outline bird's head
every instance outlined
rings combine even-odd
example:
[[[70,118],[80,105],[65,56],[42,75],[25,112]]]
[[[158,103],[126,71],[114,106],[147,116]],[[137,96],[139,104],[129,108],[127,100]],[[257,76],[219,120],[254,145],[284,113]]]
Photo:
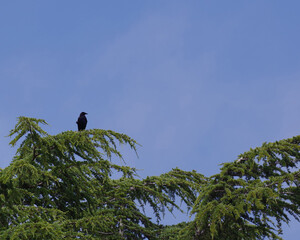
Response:
[[[88,113],[82,112],[81,111],[80,116],[83,116],[87,114]]]

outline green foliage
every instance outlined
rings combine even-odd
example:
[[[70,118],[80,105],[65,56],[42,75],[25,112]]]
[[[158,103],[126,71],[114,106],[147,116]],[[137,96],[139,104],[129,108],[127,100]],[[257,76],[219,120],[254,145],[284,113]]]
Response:
[[[39,126],[47,124],[44,120],[24,117],[20,117],[15,127],[8,135],[13,138],[10,144],[18,147],[16,154],[9,166],[0,171],[0,239],[151,239],[273,239],[282,239],[278,236],[282,233],[281,224],[289,222],[292,216],[299,221],[300,212],[299,207],[300,199],[299,182],[300,136],[272,143],[266,143],[239,156],[238,160],[223,165],[219,174],[207,178],[195,171],[184,171],[177,168],[159,176],[150,176],[144,179],[139,178],[134,168],[114,163],[115,157],[122,159],[122,155],[116,146],[120,144],[126,144],[136,153],[137,142],[126,135],[107,130],[93,129],[78,132],[70,131],[51,136]],[[191,210],[191,222],[168,226],[159,225],[165,210],[181,210],[175,202],[177,198]],[[152,209],[157,221],[151,219],[145,214],[144,207]],[[117,179],[114,173],[119,173]]]
[[[44,120],[20,117],[15,129],[11,131],[9,136],[14,137],[10,144],[14,146],[22,139],[21,143],[11,164],[6,168],[0,171],[0,201],[1,205],[0,218],[0,239],[72,239],[76,238],[85,239],[156,239],[162,227],[158,224],[153,222],[143,211],[143,206],[150,206],[159,221],[165,209],[172,211],[173,208],[180,209],[173,201],[176,196],[180,196],[190,207],[196,198],[195,182],[201,182],[203,177],[195,172],[191,173],[176,169],[159,177],[149,177],[143,180],[137,177],[135,169],[125,166],[115,165],[111,160],[114,156],[122,158],[121,154],[117,149],[117,144],[127,144],[136,152],[137,142],[126,135],[110,131],[95,129],[77,132],[69,131],[53,136],[42,130],[39,124],[47,124]],[[121,177],[117,179],[111,177],[116,172],[121,173]]]
[[[272,239],[281,239],[279,235],[283,232],[281,226],[283,222],[288,223],[291,216],[299,221],[300,212],[299,207],[300,202],[299,179],[300,174],[297,166],[300,159],[300,136],[291,139],[283,140],[273,143],[264,143],[261,147],[253,149],[239,156],[240,158],[234,162],[223,164],[220,174],[215,175],[209,178],[206,185],[202,187],[196,200],[191,213],[195,214],[195,218],[186,228],[181,231],[181,237],[200,239],[263,239],[267,238]]]

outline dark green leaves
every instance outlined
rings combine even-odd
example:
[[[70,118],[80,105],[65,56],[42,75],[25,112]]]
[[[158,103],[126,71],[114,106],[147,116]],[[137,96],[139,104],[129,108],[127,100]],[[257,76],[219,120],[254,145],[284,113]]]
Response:
[[[300,215],[299,206],[299,172],[298,168],[300,153],[299,141],[300,137],[293,138],[272,143],[264,143],[261,147],[253,149],[239,156],[237,161],[230,163],[225,163],[221,169],[221,173],[211,177],[205,186],[203,186],[193,208],[192,212],[196,215],[194,221],[190,223],[198,231],[195,231],[203,234],[196,235],[196,239],[202,239],[201,237],[209,236],[214,239],[227,239],[231,238],[240,239],[263,239],[266,237],[273,239],[281,239],[278,234],[282,233],[281,222],[289,222],[291,215],[298,219]]]
[[[14,146],[20,142],[16,155],[8,167],[0,171],[0,239],[175,239],[280,239],[282,223],[289,223],[291,216],[299,221],[300,215],[300,175],[298,167],[300,159],[300,136],[271,143],[265,143],[260,147],[253,149],[240,155],[236,161],[223,164],[220,173],[210,177],[206,177],[194,171],[184,171],[177,168],[159,176],[150,176],[144,179],[139,178],[135,169],[128,166],[114,163],[116,158],[123,159],[118,147],[122,143],[136,152],[137,142],[126,135],[109,130],[94,129],[77,132],[67,131],[53,136],[46,133],[39,125],[47,123],[40,119],[20,117],[15,127],[10,133],[9,137],[14,137],[10,144]],[[172,226],[163,226],[159,224],[165,211],[182,210],[176,203],[176,199],[184,202],[187,209],[191,211],[192,220],[187,223],[182,223]],[[156,217],[156,221],[149,218],[142,209],[150,207]]]
[[[144,180],[137,178],[135,169],[113,163],[115,157],[123,159],[117,147],[121,144],[126,144],[136,152],[137,141],[125,135],[109,130],[94,129],[77,132],[68,131],[52,136],[40,128],[39,124],[47,124],[44,120],[20,117],[15,129],[11,131],[9,136],[14,137],[10,144],[14,146],[21,141],[16,155],[10,165],[0,172],[0,198],[2,205],[0,212],[0,239],[72,239],[76,238],[89,239],[152,239],[157,238],[161,227],[146,216],[141,205],[151,207],[159,222],[164,209],[180,208],[173,202],[178,195],[191,209],[199,186],[205,178],[195,172],[186,172],[176,169],[159,177],[150,177]],[[121,173],[121,177],[117,178],[113,175],[117,172]]]

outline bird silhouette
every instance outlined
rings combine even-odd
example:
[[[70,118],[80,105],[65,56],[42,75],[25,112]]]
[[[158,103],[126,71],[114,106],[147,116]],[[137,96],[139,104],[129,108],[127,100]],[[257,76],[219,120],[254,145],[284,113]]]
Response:
[[[78,118],[77,122],[76,122],[78,126],[78,131],[86,130],[85,129],[87,124],[87,119],[85,115],[88,113],[82,112],[81,112],[79,117]]]

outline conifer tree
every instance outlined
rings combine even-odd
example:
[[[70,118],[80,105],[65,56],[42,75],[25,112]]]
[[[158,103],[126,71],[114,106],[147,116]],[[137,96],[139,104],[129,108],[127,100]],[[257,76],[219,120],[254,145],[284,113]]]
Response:
[[[203,176],[194,172],[187,172],[177,169],[158,177],[149,177],[140,180],[136,175],[135,169],[115,164],[110,160],[115,156],[122,158],[121,154],[117,149],[117,144],[127,144],[136,152],[136,141],[124,134],[98,129],[87,130],[78,132],[69,131],[53,136],[49,135],[41,128],[40,124],[46,124],[45,120],[24,117],[20,117],[14,129],[10,132],[9,136],[14,137],[10,144],[15,147],[20,140],[19,147],[11,164],[0,172],[0,239],[142,239],[158,239],[162,227],[158,223],[165,209],[171,210],[175,208],[180,209],[174,202],[175,196],[179,196],[187,204],[191,206],[196,197],[195,183],[200,183],[204,180]],[[151,206],[158,221],[153,221],[145,215],[143,208],[146,205]],[[114,172],[119,172],[122,176],[117,179],[111,177]]]
[[[220,173],[209,178],[205,185],[202,185],[197,198],[192,209],[191,214],[195,214],[195,219],[179,231],[180,235],[179,239],[271,239],[281,239],[282,229],[282,223],[289,223],[290,219],[294,218],[299,222],[300,210],[300,191],[299,187],[300,179],[299,165],[300,157],[300,136],[289,139],[283,140],[272,143],[265,143],[260,147],[253,149],[240,155],[236,161],[223,164]]]
[[[135,152],[138,143],[126,135],[109,130],[95,129],[80,131],[68,131],[55,135],[50,135],[39,126],[47,124],[44,120],[24,117],[19,117],[17,124],[8,136],[13,138],[10,144],[18,147],[16,154],[9,166],[0,170],[0,239],[149,239],[280,239],[282,223],[288,223],[292,217],[299,221],[300,212],[299,207],[300,199],[299,182],[300,136],[263,145],[240,155],[236,161],[223,164],[220,173],[210,177],[206,177],[195,171],[184,171],[177,168],[159,176],[150,176],[144,179],[139,178],[135,169],[122,164],[115,164],[115,157],[122,159],[122,155],[117,148],[118,144],[126,144]],[[181,209],[175,203],[175,199],[181,200],[191,211],[192,221],[171,226],[164,226],[159,223],[165,210]],[[156,219],[150,219],[143,210],[146,205],[154,211]],[[119,178],[113,177],[116,172],[120,174]]]

